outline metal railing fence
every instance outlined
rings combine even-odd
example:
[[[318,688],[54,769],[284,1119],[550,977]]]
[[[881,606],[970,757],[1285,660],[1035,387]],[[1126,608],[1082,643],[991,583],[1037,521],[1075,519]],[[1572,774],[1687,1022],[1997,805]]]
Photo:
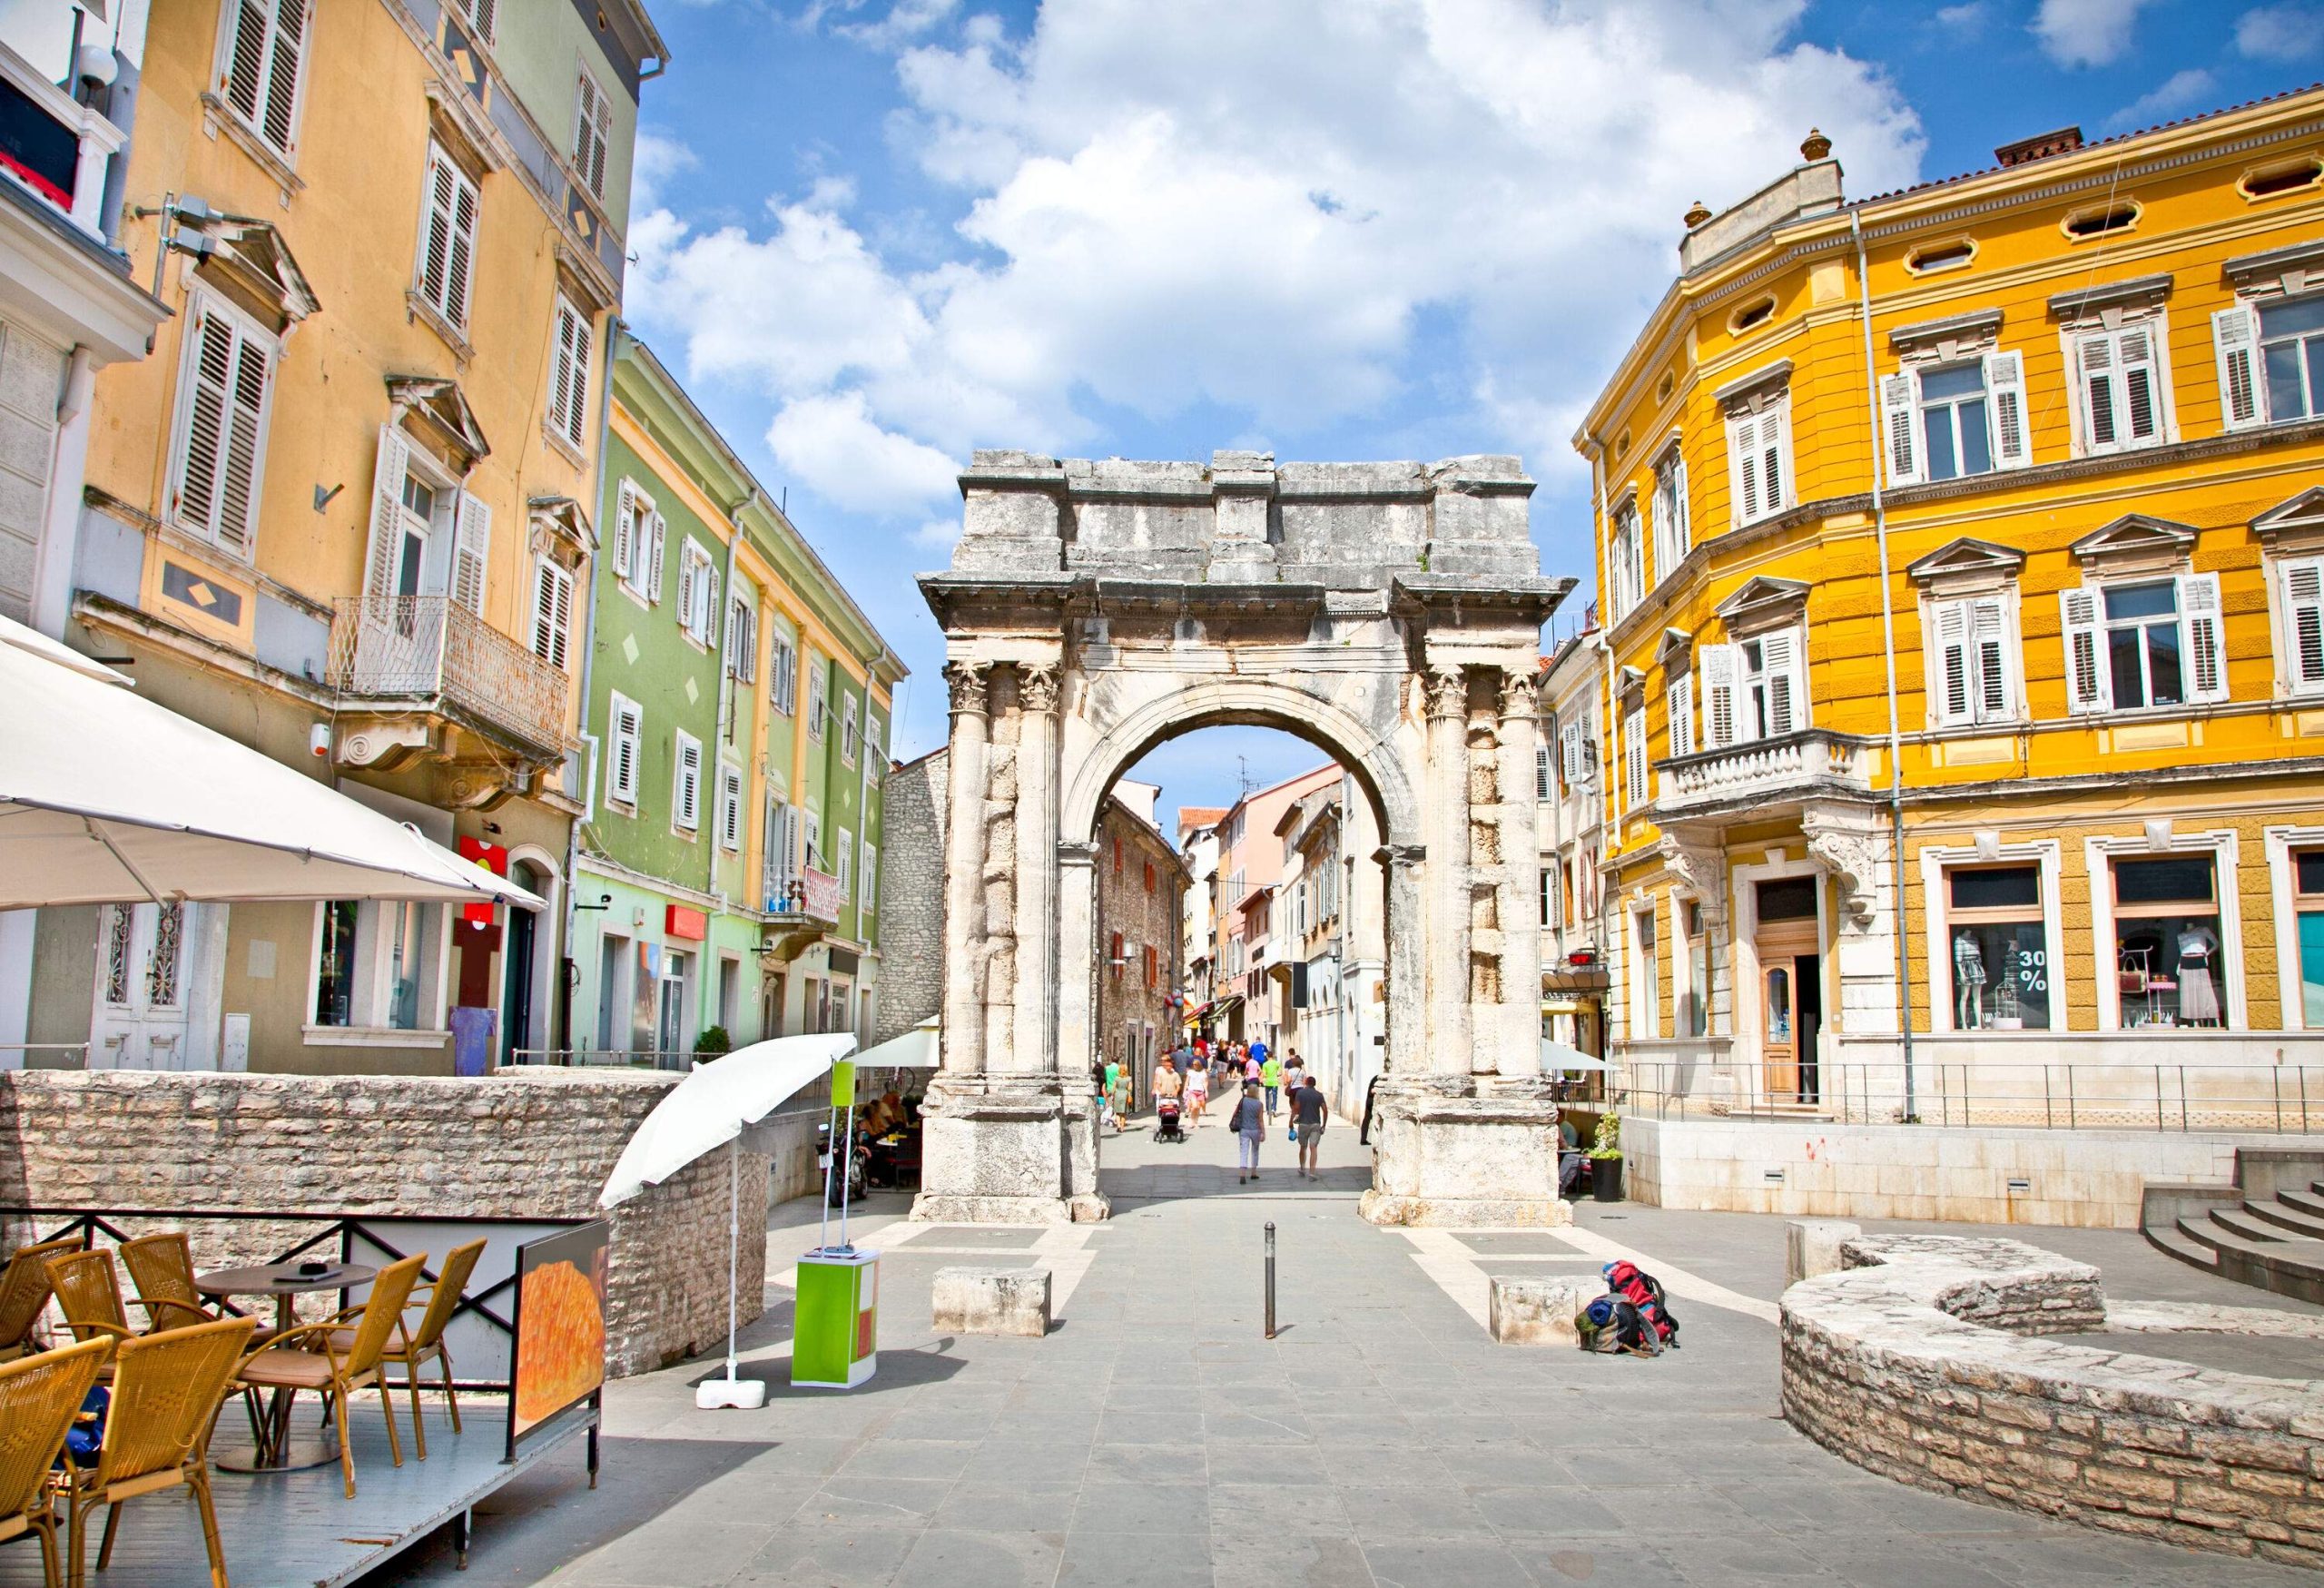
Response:
[[[440,697],[528,744],[561,751],[566,745],[566,674],[447,595],[345,597],[336,603],[331,641],[330,683],[347,695],[361,697]]]

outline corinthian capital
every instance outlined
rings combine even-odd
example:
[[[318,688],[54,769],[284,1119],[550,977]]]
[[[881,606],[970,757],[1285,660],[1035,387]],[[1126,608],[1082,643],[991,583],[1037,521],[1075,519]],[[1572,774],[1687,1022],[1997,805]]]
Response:
[[[1500,711],[1503,719],[1533,716],[1539,709],[1540,674],[1534,669],[1508,669],[1502,673],[1500,682]]]
[[[1054,664],[1024,665],[1020,669],[1019,699],[1025,710],[1037,714],[1046,715],[1056,710],[1059,695],[1059,668]]]
[[[950,709],[954,715],[966,714],[982,715],[987,709],[989,663],[955,661],[945,664],[943,671],[950,687]]]
[[[1467,700],[1466,675],[1462,668],[1455,666],[1433,667],[1425,674],[1428,715],[1434,718],[1456,718],[1465,715]]]

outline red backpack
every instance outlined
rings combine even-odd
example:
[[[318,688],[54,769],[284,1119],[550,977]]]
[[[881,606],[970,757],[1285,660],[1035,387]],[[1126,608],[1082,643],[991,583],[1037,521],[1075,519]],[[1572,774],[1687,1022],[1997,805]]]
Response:
[[[1610,1293],[1633,1305],[1641,1319],[1653,1329],[1657,1340],[1667,1346],[1675,1346],[1679,1326],[1668,1310],[1659,1283],[1626,1259],[1606,1265],[1602,1272]]]

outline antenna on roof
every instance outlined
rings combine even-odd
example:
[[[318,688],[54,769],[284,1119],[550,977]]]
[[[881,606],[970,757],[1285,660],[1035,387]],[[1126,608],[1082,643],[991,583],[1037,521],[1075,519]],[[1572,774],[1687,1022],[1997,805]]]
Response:
[[[1246,799],[1256,786],[1255,780],[1249,774],[1247,765],[1247,757],[1241,755],[1237,755],[1238,781],[1241,796]]]

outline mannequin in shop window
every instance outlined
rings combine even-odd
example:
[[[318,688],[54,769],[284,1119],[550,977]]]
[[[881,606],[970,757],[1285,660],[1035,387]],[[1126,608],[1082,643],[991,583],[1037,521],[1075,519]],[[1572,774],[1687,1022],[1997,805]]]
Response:
[[[2221,1024],[2222,1013],[2211,965],[2220,942],[2208,927],[2197,925],[2182,930],[2177,937],[2180,991],[2179,1016],[2181,1024]]]
[[[1982,951],[1973,932],[1964,930],[1957,932],[1953,944],[1957,1030],[1970,1031],[1983,1028],[1983,996],[1987,978]]]

